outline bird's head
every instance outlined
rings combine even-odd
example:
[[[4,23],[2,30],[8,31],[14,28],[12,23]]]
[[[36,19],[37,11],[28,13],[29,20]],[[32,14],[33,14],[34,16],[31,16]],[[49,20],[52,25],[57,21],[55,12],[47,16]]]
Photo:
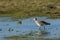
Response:
[[[34,21],[38,19],[36,18],[33,19]]]

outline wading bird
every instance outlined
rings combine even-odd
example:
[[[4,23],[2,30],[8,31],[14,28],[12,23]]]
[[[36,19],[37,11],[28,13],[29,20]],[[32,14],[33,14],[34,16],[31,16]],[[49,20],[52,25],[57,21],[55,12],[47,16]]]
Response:
[[[44,21],[40,21],[36,19],[38,18],[35,18],[33,19],[35,23],[39,26],[39,30],[40,29],[40,26],[44,27],[44,31],[45,29],[45,25],[50,25],[50,23]]]

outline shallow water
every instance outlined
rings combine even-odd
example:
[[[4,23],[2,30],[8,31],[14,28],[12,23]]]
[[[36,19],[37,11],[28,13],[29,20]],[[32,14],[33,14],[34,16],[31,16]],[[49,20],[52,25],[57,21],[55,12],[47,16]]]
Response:
[[[0,40],[9,40],[2,37],[11,36],[20,35],[28,33],[32,31],[33,32],[38,30],[40,28],[34,23],[33,18],[35,17],[24,19],[22,20],[22,24],[18,24],[17,22],[12,20],[12,18],[8,17],[1,17],[0,20],[0,29],[2,29],[0,32]],[[46,38],[60,38],[60,19],[48,19],[45,17],[37,17],[39,21],[40,20],[41,20],[51,23],[51,25],[47,25],[46,27],[46,31],[49,32],[49,33],[50,34],[41,36],[39,37]],[[8,31],[9,28],[13,29],[13,31]],[[9,39],[12,40],[16,40],[14,39]],[[20,20],[20,19],[19,18],[19,20]]]

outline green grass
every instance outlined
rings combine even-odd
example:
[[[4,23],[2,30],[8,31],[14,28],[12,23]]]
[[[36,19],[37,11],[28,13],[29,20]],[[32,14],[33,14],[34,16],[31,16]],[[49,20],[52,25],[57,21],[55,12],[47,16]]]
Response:
[[[56,39],[44,38],[32,38],[34,37],[30,38],[23,36],[11,36],[9,37],[5,37],[5,39],[11,39],[22,40],[60,40],[60,39]]]
[[[0,16],[4,16],[5,17],[6,16],[16,18],[26,18],[36,16],[46,16],[50,18],[60,18],[60,0],[0,0]],[[51,7],[52,5],[52,9]]]
[[[57,39],[55,38],[50,39],[52,38],[39,38],[41,37],[37,38],[31,37],[32,36],[31,33],[27,33],[29,34],[26,34],[18,36],[11,36],[3,37],[7,39],[11,39],[22,40],[60,40],[60,38]],[[29,38],[29,36],[30,36],[30,37]]]
[[[26,34],[25,34],[18,36],[8,36],[3,38],[28,38],[28,36],[32,36],[32,34],[30,33]]]

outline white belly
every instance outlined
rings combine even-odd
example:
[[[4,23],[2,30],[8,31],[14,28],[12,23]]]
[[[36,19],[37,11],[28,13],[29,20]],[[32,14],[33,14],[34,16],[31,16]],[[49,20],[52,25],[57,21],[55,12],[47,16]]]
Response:
[[[35,23],[39,26],[41,26],[36,20]]]

